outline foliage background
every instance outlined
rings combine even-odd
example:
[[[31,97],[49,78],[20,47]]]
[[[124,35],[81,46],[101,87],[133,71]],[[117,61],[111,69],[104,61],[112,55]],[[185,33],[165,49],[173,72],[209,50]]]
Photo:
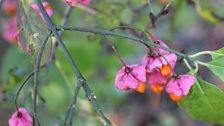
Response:
[[[121,38],[111,37],[105,38],[101,36],[87,33],[73,32],[64,32],[62,36],[69,50],[76,61],[79,68],[86,78],[97,97],[100,106],[109,118],[116,124],[120,126],[180,126],[190,126],[195,125],[208,126],[213,125],[206,122],[198,121],[191,119],[184,110],[178,108],[177,104],[172,102],[165,92],[162,96],[154,95],[148,89],[145,94],[139,94],[133,91],[126,92],[117,90],[114,85],[114,79],[117,71],[122,66],[111,49],[109,41],[115,44],[119,52],[127,64],[138,63],[147,51],[142,45],[131,42]],[[150,30],[156,37],[167,42],[171,48],[190,54],[204,50],[215,50],[224,46],[224,27],[223,22],[217,20],[212,16],[206,13],[202,15],[198,13],[192,4],[184,0],[179,1],[175,0],[170,11],[167,16],[162,16],[156,23],[156,28]],[[63,124],[68,105],[71,101],[74,88],[76,84],[76,80],[71,68],[63,55],[62,51],[58,48],[56,56],[56,61],[49,65],[48,67],[41,70],[39,93],[44,100],[38,100],[38,115],[42,123],[47,126],[55,124]],[[146,0],[91,0],[90,8],[97,10],[97,15],[90,14],[78,8],[75,8],[69,20],[68,26],[75,26],[94,27],[108,29],[116,27],[123,24],[140,28],[141,29],[149,28],[150,20],[148,16],[149,10]],[[14,109],[14,97],[19,86],[24,78],[32,69],[32,60],[20,50],[16,44],[9,44],[0,37],[0,73],[0,84],[1,88],[0,101],[0,125],[7,126],[7,121]],[[78,101],[78,107],[75,112],[74,123],[80,126],[94,126],[101,125],[92,107],[86,98],[82,89]],[[31,105],[32,80],[23,89],[18,104],[32,110]],[[218,15],[222,16],[224,2],[221,0],[208,1],[201,4],[204,10],[214,12]],[[60,1],[48,0],[53,8],[54,12],[53,19],[59,25],[66,5]],[[224,89],[223,82],[216,77],[206,68],[202,67],[199,72],[201,78],[215,84],[222,89]],[[153,0],[152,7],[154,13],[158,13],[167,0]],[[176,68],[177,73],[187,73],[187,69],[180,60]],[[1,29],[3,29],[2,25],[7,21],[7,17],[4,12],[0,11],[0,19]],[[140,31],[124,30],[120,31],[139,36]],[[211,57],[203,57],[202,60],[209,61]]]

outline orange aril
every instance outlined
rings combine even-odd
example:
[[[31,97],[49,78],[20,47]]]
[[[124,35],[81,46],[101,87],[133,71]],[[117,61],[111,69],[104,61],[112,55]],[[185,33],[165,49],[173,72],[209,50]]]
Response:
[[[171,73],[171,67],[168,65],[163,65],[161,69],[160,70],[161,74],[164,76],[169,77]]]
[[[179,102],[182,98],[182,96],[178,96],[172,93],[169,94],[169,95],[172,100],[176,102]]]
[[[135,90],[140,93],[144,93],[146,87],[145,83],[141,82],[139,82],[139,84],[137,88]]]
[[[156,94],[162,94],[163,91],[165,86],[161,84],[152,84],[151,83],[150,88],[152,91],[153,92]]]

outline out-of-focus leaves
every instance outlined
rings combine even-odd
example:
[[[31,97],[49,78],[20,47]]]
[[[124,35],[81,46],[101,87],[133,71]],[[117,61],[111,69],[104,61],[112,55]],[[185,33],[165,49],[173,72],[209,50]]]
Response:
[[[224,124],[224,119],[223,121],[224,115],[224,108],[223,110],[224,103],[223,98],[224,100],[224,95],[223,91],[218,88],[212,84],[198,78],[192,88],[188,96],[187,96],[181,101],[179,105],[184,108],[185,108],[187,112],[192,118],[218,124]]]
[[[1,75],[1,79],[3,83],[3,91],[6,92],[16,84],[20,82],[23,78],[31,69],[31,65],[28,58],[27,57],[24,53],[20,52],[18,48],[15,46],[11,46],[7,51],[2,61],[3,61],[2,64],[0,71]]]
[[[62,112],[66,111],[67,107],[69,104],[69,98],[71,98],[67,96],[69,96],[66,89],[63,85],[58,84],[58,82],[51,82],[51,83],[45,86],[42,86],[40,92],[43,97],[44,98],[46,102],[46,106],[49,111],[50,112],[54,114],[58,114]]]
[[[124,9],[121,13],[121,19],[120,19],[122,23],[129,24],[130,24],[133,14],[133,13],[130,9],[126,7],[126,9]]]
[[[25,52],[31,56],[34,62],[35,62],[39,49],[40,51],[41,46],[44,42],[49,32],[46,27],[44,19],[42,19],[40,15],[32,8],[32,5],[35,3],[34,0],[20,0],[19,9],[17,17],[19,18],[17,18],[19,33],[19,40],[20,46]],[[43,54],[43,56],[41,64],[44,64],[49,57],[50,56],[52,43],[54,40],[53,38],[49,38],[48,43]]]
[[[171,19],[171,23],[174,23],[175,27],[176,28],[182,29],[187,28],[190,26],[194,25],[197,20],[196,19],[196,15],[195,10],[193,10],[189,5],[188,7],[185,1],[174,1],[175,10],[171,15],[173,19]],[[182,18],[177,18],[180,17]],[[183,25],[184,24],[186,25]]]
[[[93,3],[93,7],[97,7],[98,13],[97,15],[89,16],[86,17],[89,23],[96,27],[106,28],[111,27],[119,26],[120,22],[121,14],[123,13],[121,13],[125,8],[123,2],[118,2],[112,1],[108,2],[104,1],[100,1],[100,2]]]
[[[224,3],[223,0],[212,0],[214,1],[208,0],[200,0],[200,5],[203,10],[206,9],[204,10],[209,10],[212,18],[216,18],[217,19],[215,20],[220,20],[218,19],[213,15],[213,13],[218,16],[222,17],[224,16],[223,12],[224,10],[223,5],[224,7]]]
[[[204,19],[214,24],[216,24],[220,21],[215,17],[214,16],[209,9],[205,9],[203,10],[202,10],[200,14],[202,17]]]
[[[208,0],[203,1],[201,0],[194,0],[195,4],[195,9],[196,7],[197,12],[203,19],[208,21],[213,24],[215,24],[219,23],[219,21],[212,13],[211,7],[209,6],[210,2],[209,4],[210,1]],[[213,3],[215,2],[213,1],[212,1]]]

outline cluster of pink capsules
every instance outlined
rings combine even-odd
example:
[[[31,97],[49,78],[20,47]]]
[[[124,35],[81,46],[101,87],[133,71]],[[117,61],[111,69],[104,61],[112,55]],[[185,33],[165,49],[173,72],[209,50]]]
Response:
[[[135,89],[137,92],[144,93],[146,88],[146,82],[148,83],[151,90],[156,94],[161,94],[164,90],[166,86],[166,92],[169,93],[171,99],[176,102],[181,101],[182,97],[188,95],[188,93],[191,87],[194,83],[196,78],[192,75],[184,74],[186,75],[176,75],[174,71],[174,68],[176,64],[177,58],[176,54],[172,53],[161,48],[156,47],[154,48],[147,46],[148,50],[149,50],[147,54],[145,55],[144,56],[140,64],[126,65],[117,52],[115,51],[123,65],[123,66],[117,73],[115,80],[115,84],[118,89],[123,90]],[[157,44],[163,47],[168,48],[168,47],[163,41],[155,39],[150,33],[150,35],[155,44]]]

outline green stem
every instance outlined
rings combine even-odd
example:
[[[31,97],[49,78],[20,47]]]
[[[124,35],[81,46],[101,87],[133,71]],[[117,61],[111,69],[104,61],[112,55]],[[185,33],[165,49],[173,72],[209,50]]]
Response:
[[[191,69],[192,71],[192,68],[186,59],[184,58],[183,60],[186,65],[190,71]]]
[[[220,56],[224,55],[224,54],[217,53],[212,51],[201,51],[203,52],[199,52],[195,54],[191,55],[189,55],[189,58],[193,58],[204,55],[209,55],[213,54],[216,55],[220,55]]]
[[[202,65],[207,67],[209,65],[207,63],[200,61],[196,60],[195,63]]]
[[[189,57],[194,58],[202,55],[209,54],[210,54],[211,51],[201,51],[203,52],[199,52],[195,54],[191,55],[189,55]]]
[[[78,83],[74,92],[74,95],[73,100],[68,110],[65,121],[66,124],[64,125],[68,126],[72,126],[72,121],[73,113],[76,107],[76,104],[79,92],[80,89],[83,84],[83,80],[78,80]]]
[[[71,6],[67,6],[64,12],[63,18],[61,22],[62,27],[63,26],[67,24],[70,16],[73,9],[73,7]],[[53,48],[52,46],[51,54],[49,58],[45,64],[44,66],[46,66],[53,60],[56,50],[56,49],[58,45],[57,41],[56,43],[53,43]],[[59,32],[59,35],[61,35],[61,32]]]
[[[151,46],[159,47],[160,48],[176,54],[181,57],[188,59],[186,60],[190,60],[194,61],[188,57],[188,55],[182,53],[177,51],[170,48],[165,47],[150,41],[145,40],[134,36],[122,33],[110,31],[108,30],[99,29],[95,28],[78,27],[70,27],[60,26],[56,29],[59,30],[67,30],[74,31],[87,32],[91,33],[100,34],[105,36],[110,35],[108,36],[113,36],[120,37],[132,40],[136,42],[137,42]]]
[[[48,40],[51,35],[51,31],[50,33],[46,38],[44,42],[41,47],[40,51],[38,53],[36,63],[34,67],[34,93],[33,108],[33,126],[35,126],[35,122],[36,120],[39,126],[40,126],[40,125],[37,118],[36,111],[37,113],[36,109],[37,103],[36,104],[37,100],[37,90],[38,86],[37,88],[38,83],[37,82],[38,78],[38,74],[40,66],[43,53]]]
[[[62,27],[63,26],[67,24],[70,16],[73,9],[73,7],[71,6],[66,6],[66,8],[63,16],[63,20],[61,22]],[[59,33],[60,33],[60,32],[59,31]]]
[[[34,74],[34,72],[33,72],[27,76],[25,80],[22,84],[18,90],[14,100],[16,108],[17,112],[18,110],[18,106],[17,101],[20,93],[22,89],[27,82]]]
[[[198,68],[198,63],[194,62],[195,67],[195,71],[194,73],[195,75],[198,71],[199,67]]]

